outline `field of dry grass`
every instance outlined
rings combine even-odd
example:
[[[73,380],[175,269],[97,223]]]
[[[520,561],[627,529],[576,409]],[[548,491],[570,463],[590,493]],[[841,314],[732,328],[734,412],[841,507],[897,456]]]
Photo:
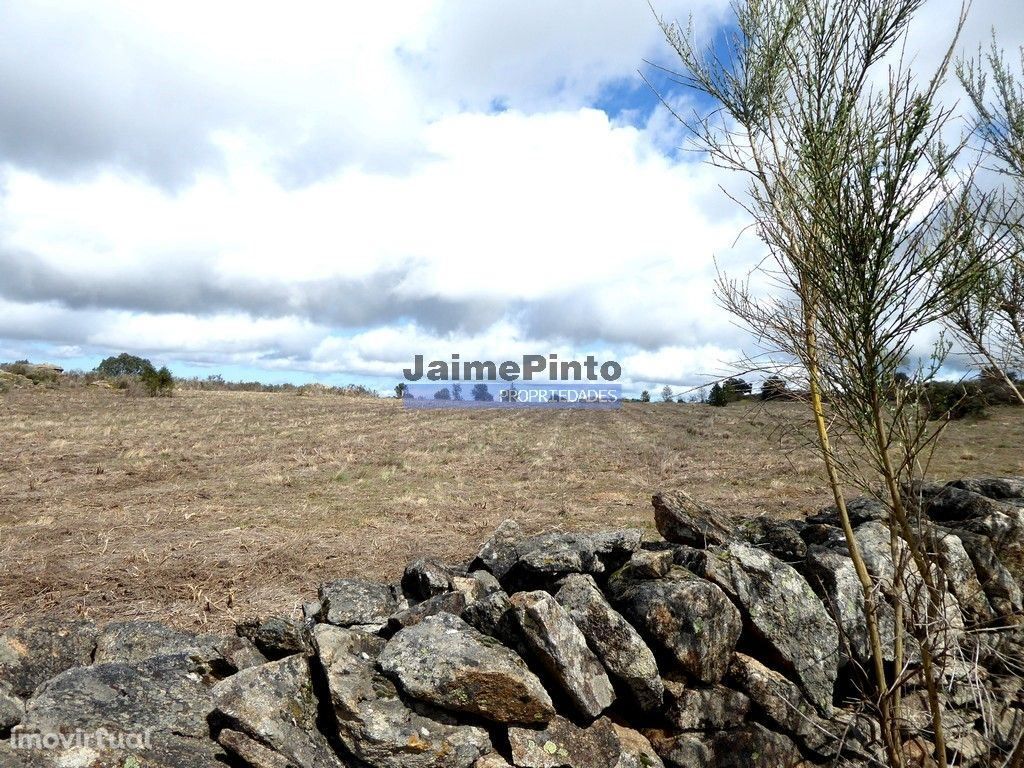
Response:
[[[49,390],[17,390],[0,397],[3,433],[0,449],[0,627],[46,612],[95,618],[163,618],[182,626],[225,625],[252,613],[295,612],[323,580],[350,575],[395,578],[412,555],[434,555],[458,561],[470,556],[502,518],[514,517],[529,531],[651,525],[650,494],[659,487],[680,487],[728,513],[798,516],[829,501],[814,458],[784,426],[801,422],[804,410],[795,404],[734,404],[725,409],[673,404],[628,404],[618,412],[499,410],[407,411],[395,400],[230,392],[182,392],[169,399],[130,398],[98,387]],[[955,423],[948,431],[933,468],[936,480],[981,473],[1024,473],[1024,427],[1019,410],[995,410],[987,421]]]

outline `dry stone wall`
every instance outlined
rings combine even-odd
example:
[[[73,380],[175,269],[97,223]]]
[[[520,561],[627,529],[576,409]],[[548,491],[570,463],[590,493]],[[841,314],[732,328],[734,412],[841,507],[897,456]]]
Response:
[[[863,597],[833,509],[799,522],[758,518],[731,522],[679,491],[654,495],[657,532],[636,530],[526,536],[512,520],[503,523],[469,564],[412,561],[397,586],[349,578],[326,582],[299,617],[267,617],[240,623],[235,636],[195,635],[152,622],[127,622],[99,628],[88,622],[58,621],[9,629],[0,634],[0,767],[111,768],[230,766],[257,768],[505,768],[693,768],[885,765],[876,723],[858,696],[869,656],[862,616]],[[916,490],[936,545],[945,590],[943,702],[951,760],[962,766],[998,764],[1024,733],[1024,478],[976,478]],[[898,587],[882,504],[858,499],[850,507],[868,567],[889,598]],[[910,688],[903,737],[918,766],[930,765],[925,693]],[[891,638],[895,629],[893,605],[882,601],[882,635]],[[917,598],[913,572],[902,585],[908,604]]]

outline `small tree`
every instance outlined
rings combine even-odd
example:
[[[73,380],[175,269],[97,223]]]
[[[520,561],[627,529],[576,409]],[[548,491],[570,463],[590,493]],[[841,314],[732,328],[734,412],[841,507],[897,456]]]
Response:
[[[448,388],[441,388],[434,393],[433,397],[437,400],[452,400],[451,394]]]
[[[664,402],[670,402],[673,397],[673,390],[671,386],[665,385],[662,389],[661,393],[661,397]]]
[[[767,401],[786,399],[788,395],[787,385],[784,379],[778,376],[773,375],[764,380],[761,387],[760,394],[760,400]]]
[[[479,402],[490,402],[494,400],[494,396],[489,390],[487,384],[483,383],[477,383],[472,388],[471,393],[473,400]]]
[[[401,399],[408,396],[408,386],[405,382],[401,382],[394,387],[394,389],[396,398]]]
[[[730,401],[729,397],[725,389],[720,383],[716,382],[712,386],[707,400],[707,404],[717,407],[725,407]]]
[[[163,366],[158,371],[151,368],[140,376],[140,380],[145,388],[149,396],[170,397],[173,391],[174,383],[173,376],[167,367]]]
[[[452,399],[456,401],[463,401],[462,386],[459,382],[452,385]]]
[[[643,390],[640,395],[640,402],[650,402],[651,398],[650,392],[647,390]]]

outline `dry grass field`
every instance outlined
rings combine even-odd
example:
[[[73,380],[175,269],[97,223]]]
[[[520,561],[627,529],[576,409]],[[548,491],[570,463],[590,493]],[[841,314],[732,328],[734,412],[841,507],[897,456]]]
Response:
[[[725,409],[675,404],[628,404],[619,412],[499,410],[405,411],[398,401],[331,396],[185,391],[169,399],[132,398],[96,387],[49,390],[17,390],[0,397],[0,627],[43,612],[94,618],[163,618],[181,626],[221,626],[253,613],[294,613],[324,579],[356,575],[394,579],[413,555],[434,555],[458,561],[470,556],[502,518],[514,517],[530,532],[651,525],[650,494],[659,487],[680,487],[728,513],[798,516],[829,501],[814,457],[785,427],[805,418],[798,404],[734,404]],[[955,423],[948,431],[932,469],[936,480],[981,473],[1024,473],[1024,422],[1019,411],[1005,408],[983,421]]]

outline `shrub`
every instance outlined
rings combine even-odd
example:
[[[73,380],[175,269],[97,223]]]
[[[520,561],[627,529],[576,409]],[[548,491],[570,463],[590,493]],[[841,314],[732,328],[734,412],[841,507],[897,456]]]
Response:
[[[731,400],[728,390],[717,382],[712,387],[708,399],[708,404],[717,407],[725,407]]]
[[[650,402],[651,397],[649,391],[643,389],[640,396],[640,402]]]
[[[152,370],[144,372],[139,378],[140,382],[149,396],[171,396],[174,386],[173,376],[167,367],[163,366],[158,370]]]

